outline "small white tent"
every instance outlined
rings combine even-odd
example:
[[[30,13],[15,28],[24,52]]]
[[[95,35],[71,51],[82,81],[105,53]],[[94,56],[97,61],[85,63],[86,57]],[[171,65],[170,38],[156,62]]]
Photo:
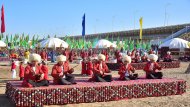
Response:
[[[0,41],[0,47],[6,47],[6,43],[5,43],[2,41]]]
[[[111,46],[115,48],[117,47],[117,45],[105,39],[100,39],[102,40],[99,40],[95,46],[95,47],[102,48],[106,48]]]
[[[184,48],[182,49],[187,48],[189,48],[188,43],[188,41],[178,38],[174,38],[172,39],[167,41],[163,43],[159,46],[159,48],[164,47],[169,47],[170,49],[175,48]]]
[[[68,48],[68,43],[67,43],[64,41],[58,38],[50,38],[46,39],[40,42],[40,47],[49,47],[47,48],[61,47]]]

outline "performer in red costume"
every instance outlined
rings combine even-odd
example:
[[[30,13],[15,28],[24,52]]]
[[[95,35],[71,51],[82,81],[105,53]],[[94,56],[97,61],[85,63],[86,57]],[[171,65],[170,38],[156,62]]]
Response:
[[[171,52],[168,51],[166,55],[165,54],[163,62],[172,62],[172,59]]]
[[[93,67],[92,60],[91,62],[90,58],[84,58],[84,60],[82,62],[82,70],[81,74],[84,75],[92,75],[92,71]]]
[[[49,80],[48,77],[48,69],[47,62],[46,61],[42,61],[42,63],[41,68],[44,74],[44,78],[45,80]]]
[[[40,54],[42,60],[48,61],[47,60],[48,56],[47,55],[47,51],[46,53],[45,49],[43,49]]]
[[[121,64],[118,74],[120,75],[119,79],[122,80],[133,80],[137,79],[138,75],[138,74],[133,73],[135,72],[135,68],[132,66],[131,65],[131,57],[126,55],[124,56],[123,56],[122,60],[123,64]]]
[[[66,60],[66,56],[62,55],[58,55],[60,56],[57,56],[57,64],[54,65],[52,69],[52,73],[51,74],[53,78],[53,83],[59,85],[65,85],[76,84],[75,80],[74,75],[71,74],[75,71],[74,70],[72,67],[70,70],[69,65],[69,64]]]
[[[38,62],[41,62],[41,56],[37,54],[30,54],[29,59],[29,64],[25,67],[25,71],[24,78],[22,85],[24,87],[33,87],[48,86],[49,84],[49,80],[48,82],[45,78],[44,80],[44,75],[43,71],[42,71],[40,66],[38,66]]]
[[[161,79],[163,75],[162,72],[158,72],[157,70],[161,70],[162,69],[156,61],[158,60],[158,56],[154,54],[150,54],[148,57],[150,61],[145,65],[144,70],[146,73],[146,78],[149,79]]]
[[[98,61],[94,64],[93,71],[92,81],[101,82],[111,82],[112,81],[112,77],[111,72],[108,68],[105,62],[105,56],[103,54],[99,54],[98,57]]]
[[[24,71],[25,69],[23,65],[23,61],[21,61],[19,67],[19,74],[20,80],[24,80]]]

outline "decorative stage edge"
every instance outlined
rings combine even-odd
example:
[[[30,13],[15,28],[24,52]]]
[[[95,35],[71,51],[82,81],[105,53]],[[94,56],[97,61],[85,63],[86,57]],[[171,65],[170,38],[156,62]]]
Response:
[[[186,92],[186,81],[182,80],[171,79],[151,80],[147,80],[143,79],[143,80],[121,81],[114,81],[110,83],[98,83],[80,82],[76,85],[63,86],[57,85],[47,87],[29,88],[24,88],[20,87],[20,83],[12,82],[8,82],[6,85],[6,93],[5,93],[12,101],[17,107],[26,106],[32,106],[53,105],[62,105],[67,104],[82,103],[103,102],[110,101],[114,101],[124,99],[138,98],[149,97],[168,96],[169,95],[178,95],[182,94]]]
[[[165,69],[170,68],[179,68],[180,66],[180,61],[174,61],[172,62],[159,62],[159,65],[163,68]],[[111,70],[118,70],[120,66],[120,64],[116,63],[107,63],[108,68]],[[134,68],[138,70],[142,70],[145,66],[146,63],[131,63]]]

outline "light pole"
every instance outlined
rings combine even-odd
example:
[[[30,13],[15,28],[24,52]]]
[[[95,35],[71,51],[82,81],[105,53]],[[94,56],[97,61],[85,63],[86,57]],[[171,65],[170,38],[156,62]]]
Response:
[[[171,3],[167,3],[165,6],[165,15],[164,22],[164,26],[166,26],[166,22],[167,12],[167,8],[170,4]]]

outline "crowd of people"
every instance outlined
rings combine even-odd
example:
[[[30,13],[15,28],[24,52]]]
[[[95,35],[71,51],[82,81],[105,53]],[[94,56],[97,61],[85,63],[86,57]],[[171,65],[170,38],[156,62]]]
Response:
[[[51,73],[52,78],[53,76],[53,83],[59,85],[66,85],[77,84],[75,80],[75,78],[73,74],[74,70],[73,68],[70,68],[69,64],[76,58],[77,58],[79,53],[82,60],[82,68],[81,75],[86,75],[90,76],[89,80],[87,81],[91,82],[93,81],[96,82],[110,82],[113,80],[111,70],[110,71],[106,64],[111,58],[115,58],[120,65],[120,67],[118,73],[119,77],[118,79],[123,81],[126,80],[134,80],[138,79],[138,75],[135,71],[135,68],[130,64],[132,63],[136,63],[145,62],[146,64],[145,68],[143,69],[145,72],[147,80],[148,79],[161,79],[163,75],[160,71],[162,69],[157,62],[159,58],[158,57],[153,50],[151,50],[147,53],[143,53],[139,50],[135,49],[132,52],[128,51],[125,53],[118,50],[111,49],[109,48],[110,49],[105,49],[98,52],[95,50],[90,49],[88,50],[84,50],[84,49],[77,53],[76,52],[78,51],[74,50],[69,51],[69,49],[66,49],[61,52],[60,51],[56,52],[54,50],[50,50],[50,52],[54,58],[50,58],[52,62],[56,62],[52,68]],[[23,81],[22,84],[23,87],[32,87],[47,86],[49,85],[48,72],[49,72],[47,64],[48,57],[48,53],[47,50],[43,49],[40,51],[35,51],[39,53],[30,52],[29,50],[24,51],[23,57],[24,56],[26,60],[22,60],[20,61],[19,70],[19,76],[21,81]],[[13,78],[16,78],[16,65],[13,57],[11,68],[13,74]],[[167,52],[167,54],[164,58],[164,61],[168,62],[172,61],[172,57],[170,52]],[[28,61],[26,67],[24,67],[24,61]]]

